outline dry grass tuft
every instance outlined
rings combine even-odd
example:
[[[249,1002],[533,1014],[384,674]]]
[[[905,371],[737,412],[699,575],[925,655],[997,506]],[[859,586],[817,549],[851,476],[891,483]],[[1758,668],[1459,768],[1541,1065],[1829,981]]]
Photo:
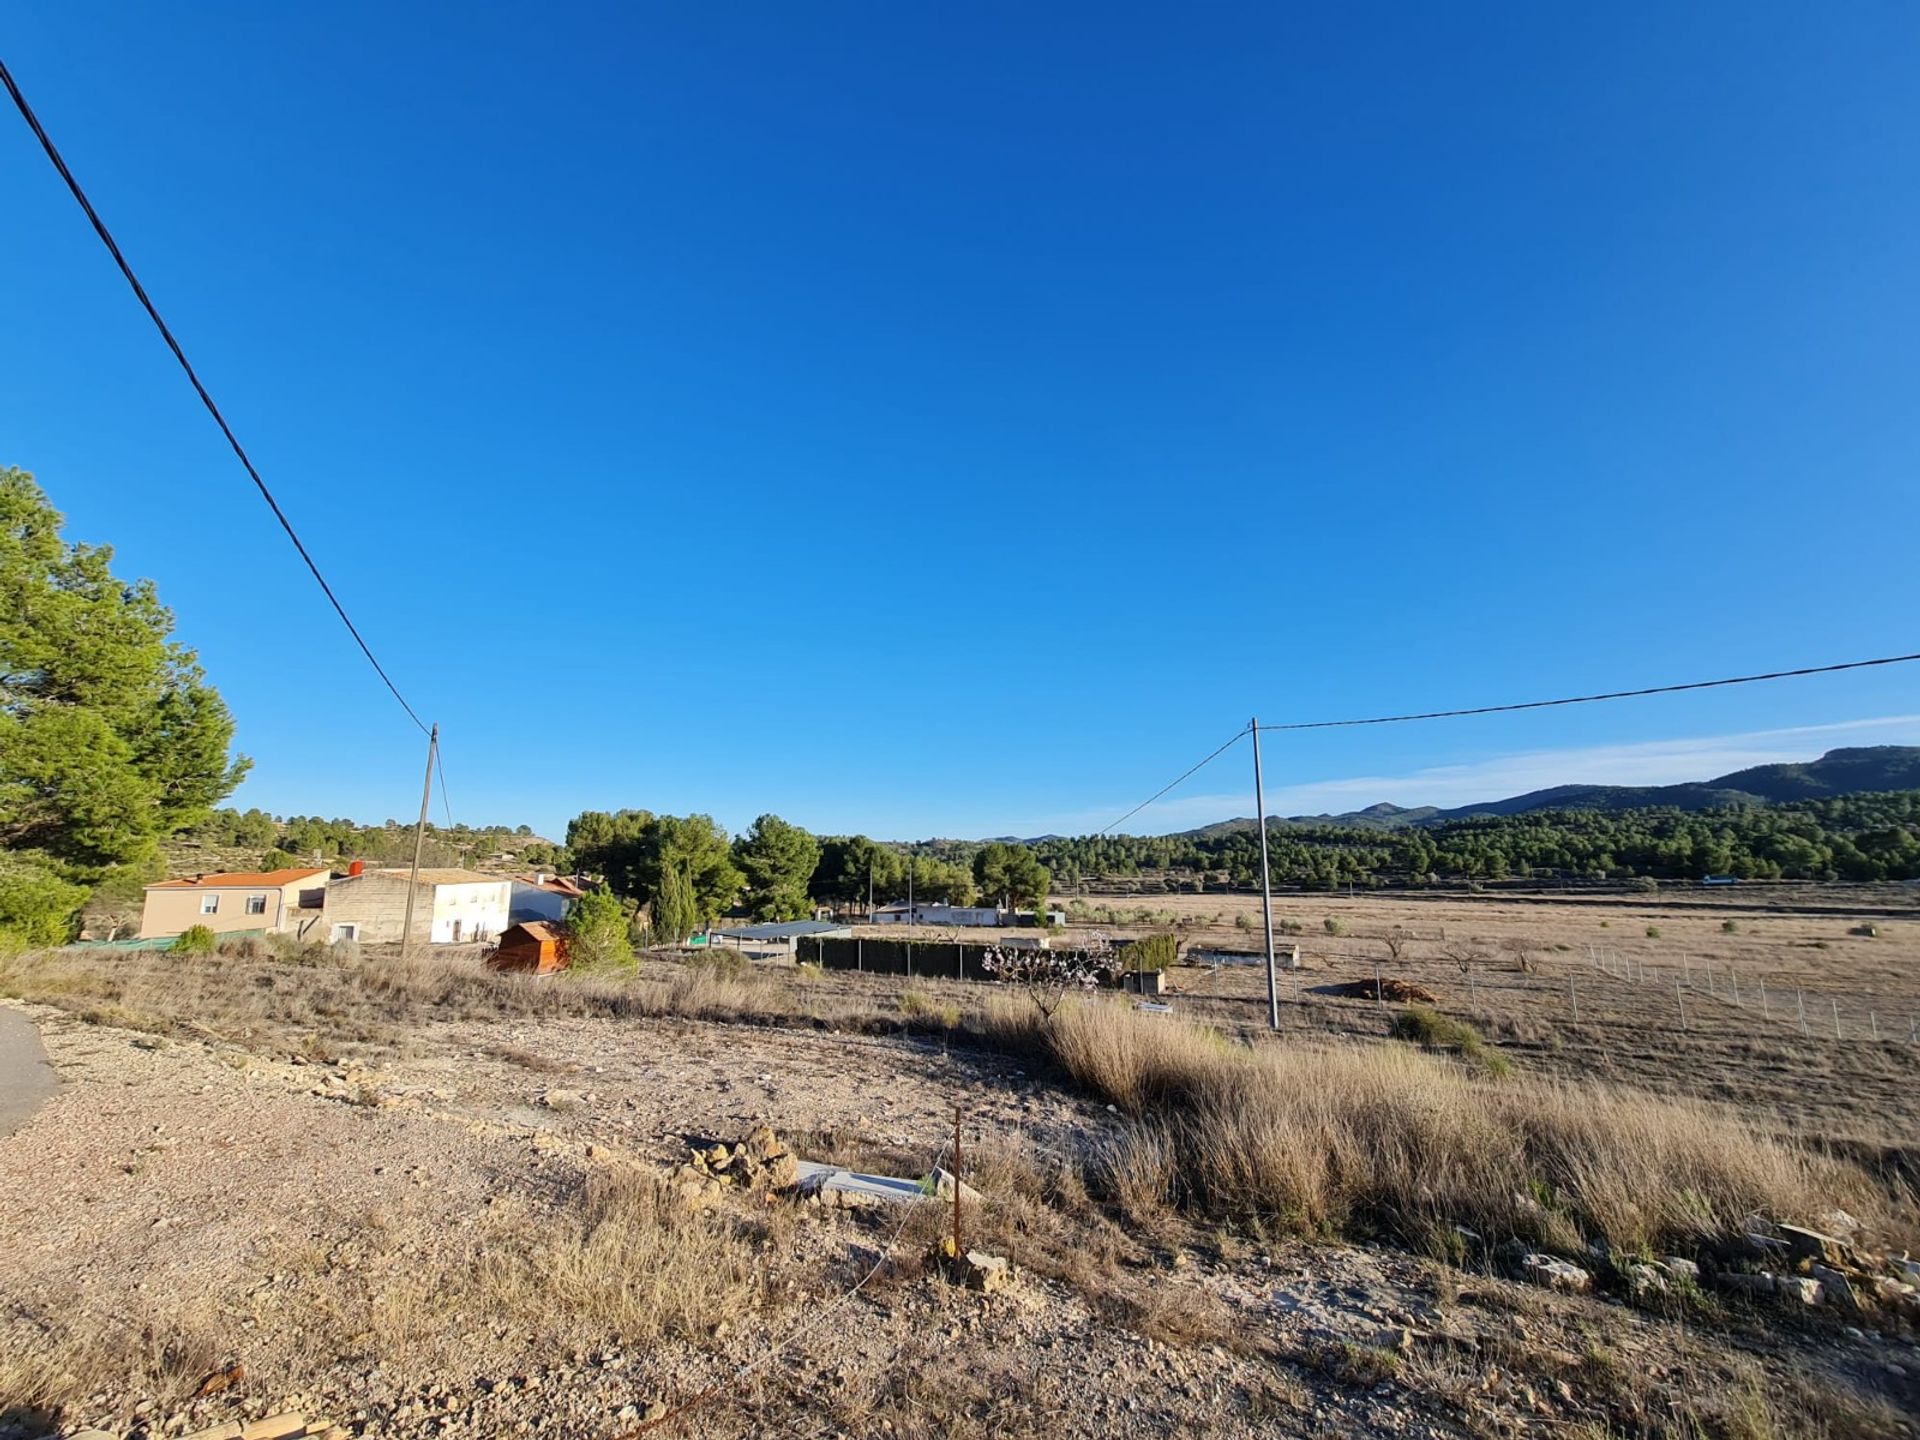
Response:
[[[1143,1224],[1172,1204],[1307,1232],[1389,1231],[1421,1247],[1460,1223],[1491,1237],[1515,1235],[1559,1249],[1596,1236],[1625,1253],[1697,1246],[1732,1234],[1754,1212],[1803,1221],[1837,1205],[1886,1220],[1886,1199],[1860,1169],[1775,1137],[1725,1109],[1601,1085],[1540,1081],[1493,1085],[1441,1058],[1375,1046],[1236,1047],[1213,1032],[1098,1000],[1064,1008],[1050,1025],[1002,1021],[1001,1039],[1041,1045],[1085,1088],[1112,1101],[1134,1121],[1096,1154],[1093,1172],[1107,1195]]]

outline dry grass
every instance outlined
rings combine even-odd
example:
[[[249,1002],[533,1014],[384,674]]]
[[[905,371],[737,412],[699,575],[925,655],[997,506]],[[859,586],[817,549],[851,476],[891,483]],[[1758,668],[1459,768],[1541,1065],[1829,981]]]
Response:
[[[1003,1011],[1003,1038],[1044,1047],[1080,1085],[1120,1107],[1133,1121],[1094,1158],[1102,1190],[1132,1215],[1147,1220],[1170,1204],[1307,1233],[1389,1233],[1429,1249],[1461,1223],[1492,1239],[1515,1235],[1562,1250],[1596,1237],[1625,1253],[1702,1246],[1735,1233],[1750,1213],[1805,1220],[1837,1205],[1888,1220],[1887,1200],[1862,1170],[1766,1133],[1724,1109],[1612,1087],[1543,1080],[1501,1084],[1479,1080],[1445,1059],[1377,1046],[1239,1047],[1205,1029],[1102,1000],[1067,1007],[1049,1025]]]

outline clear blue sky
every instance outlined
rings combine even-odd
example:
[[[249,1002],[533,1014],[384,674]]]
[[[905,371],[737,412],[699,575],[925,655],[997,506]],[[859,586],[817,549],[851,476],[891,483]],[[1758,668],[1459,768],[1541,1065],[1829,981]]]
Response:
[[[579,808],[632,805],[897,836],[1087,830],[1130,806],[1243,724],[1512,700],[1914,649],[1915,472],[1920,456],[1920,11],[1898,4],[1742,4],[1681,6],[452,5],[64,4],[15,10],[3,53],[368,636],[420,710],[444,725],[455,816],[557,829]],[[82,538],[115,543],[125,571],[153,577],[230,703],[257,768],[236,803],[381,820],[417,806],[417,738],[353,650],[21,124],[1,124],[0,461],[34,470]],[[1920,667],[1542,714],[1273,740],[1266,754],[1276,810],[1493,794],[1534,781],[1691,778],[1738,759],[1919,737]],[[1134,828],[1170,828],[1249,809],[1243,754]]]

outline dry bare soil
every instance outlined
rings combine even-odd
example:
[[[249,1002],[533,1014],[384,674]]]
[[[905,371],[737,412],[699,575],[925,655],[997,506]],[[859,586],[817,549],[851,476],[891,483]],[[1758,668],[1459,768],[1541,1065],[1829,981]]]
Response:
[[[1086,1001],[1040,1026],[1027,999],[954,983],[764,969],[730,980],[654,958],[635,975],[502,980],[470,961],[237,954],[210,959],[61,953],[0,962],[0,985],[40,1026],[63,1088],[0,1152],[0,1434],[180,1435],[294,1409],[353,1434],[623,1436],[665,1413],[658,1435],[1634,1434],[1741,1437],[1912,1434],[1920,1351],[1898,1305],[1855,1316],[1674,1285],[1631,1302],[1614,1280],[1630,1254],[1689,1250],[1732,1271],[1761,1265],[1724,1248],[1749,1207],[1797,1222],[1844,1204],[1877,1254],[1920,1234],[1899,1156],[1915,1135],[1911,1051],[1752,1019],[1747,978],[1836,997],[1912,1000],[1904,923],[1868,941],[1831,920],[1686,917],[1635,904],[1595,917],[1515,907],[1341,909],[1346,935],[1327,934],[1322,901],[1293,907],[1310,964],[1284,1005],[1281,1044],[1264,1037],[1264,978],[1244,970],[1178,969],[1175,1005],[1215,1028]],[[1013,1284],[989,1295],[952,1282],[930,1256],[953,1219],[942,1202],[864,1214],[742,1188],[694,1206],[672,1179],[696,1144],[770,1125],[802,1156],[917,1177],[948,1155],[959,1110],[967,1243],[1012,1260]],[[1386,971],[1420,980],[1515,1062],[1505,1081],[1388,1039],[1379,1006],[1314,997],[1316,985],[1373,974],[1377,927],[1422,933]],[[1671,985],[1637,975],[1675,962],[1681,950],[1742,971],[1742,1005],[1689,995],[1689,1028],[1664,1023]],[[1577,1258],[1597,1278],[1595,1295],[1515,1283],[1495,1244],[1512,1237]],[[1528,972],[1499,943],[1511,934],[1539,945]],[[204,1380],[239,1365],[244,1379],[196,1399]],[[1489,950],[1463,972],[1443,946]]]

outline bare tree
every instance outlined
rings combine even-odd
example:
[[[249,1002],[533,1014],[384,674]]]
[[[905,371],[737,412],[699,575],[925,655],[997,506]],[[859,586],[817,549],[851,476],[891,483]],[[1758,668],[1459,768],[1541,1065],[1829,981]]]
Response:
[[[1010,950],[996,947],[986,952],[981,967],[997,980],[1022,987],[1040,1013],[1043,1024],[1047,1024],[1070,993],[1092,989],[1113,966],[1114,954],[1105,936],[1095,934],[1086,949]]]
[[[1487,958],[1487,953],[1482,945],[1477,939],[1467,938],[1450,943],[1444,952],[1446,958],[1458,966],[1463,974],[1468,973],[1477,965],[1483,963]]]
[[[1401,960],[1408,950],[1414,937],[1410,932],[1401,927],[1395,926],[1383,933],[1379,938],[1386,949],[1391,960],[1397,963]]]

